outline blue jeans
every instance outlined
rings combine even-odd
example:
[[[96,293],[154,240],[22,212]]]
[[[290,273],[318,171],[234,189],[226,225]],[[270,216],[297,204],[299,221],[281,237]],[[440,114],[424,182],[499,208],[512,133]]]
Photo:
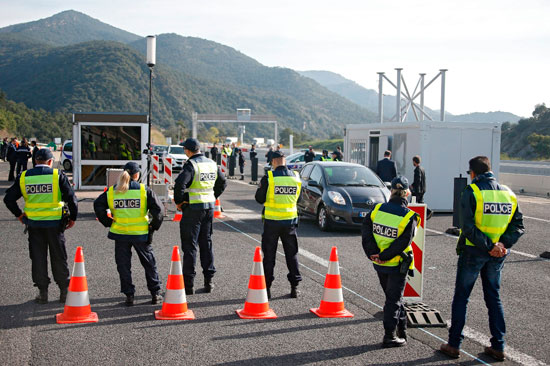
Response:
[[[465,324],[467,307],[470,295],[479,274],[481,274],[482,283],[485,303],[488,309],[490,331],[492,336],[490,340],[492,348],[498,351],[504,351],[504,337],[506,330],[503,309],[499,294],[501,278],[501,273],[504,263],[505,257],[499,258],[495,258],[488,255],[475,253],[475,249],[466,248],[463,253],[459,256],[457,270],[455,289],[452,305],[452,316],[448,345],[459,349],[464,337],[462,333]]]

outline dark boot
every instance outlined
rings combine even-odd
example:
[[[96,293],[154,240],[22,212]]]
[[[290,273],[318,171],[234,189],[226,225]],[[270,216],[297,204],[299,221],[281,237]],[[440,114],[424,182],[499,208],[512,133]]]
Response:
[[[39,294],[36,296],[35,301],[36,303],[41,304],[47,304],[48,302],[48,292],[47,288],[45,289],[39,289]]]
[[[267,294],[268,299],[271,299],[271,295],[270,288],[266,288]]]
[[[299,293],[297,289],[297,286],[296,285],[292,285],[291,287],[290,296],[292,298],[296,298],[298,297],[298,293]]]
[[[65,288],[60,288],[60,295],[59,302],[61,303],[65,303],[66,301],[68,291],[68,287],[63,287]]]
[[[125,305],[128,306],[133,306],[134,304],[134,295],[132,294],[127,294],[126,296]]]
[[[396,336],[405,340],[405,341],[409,340],[407,338],[406,329],[406,328],[407,327],[398,325],[396,332]]]
[[[152,299],[151,304],[155,305],[156,304],[160,303],[163,299],[159,292],[153,292],[152,294],[151,292]]]
[[[396,347],[400,347],[406,345],[406,340],[398,337],[396,335],[395,329],[394,331],[390,331],[386,330],[383,338],[383,342],[382,347],[385,348]]]
[[[214,286],[213,282],[212,277],[208,278],[205,277],[204,282],[204,289],[206,293],[211,293]]]
[[[186,280],[188,281],[184,281],[185,291],[186,295],[193,295],[194,293],[194,282],[190,282],[193,280]]]

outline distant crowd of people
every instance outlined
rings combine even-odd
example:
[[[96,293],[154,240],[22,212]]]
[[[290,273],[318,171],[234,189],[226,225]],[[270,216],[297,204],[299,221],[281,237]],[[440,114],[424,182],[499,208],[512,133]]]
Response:
[[[32,158],[32,164],[34,168],[36,164],[36,154],[39,150],[35,141],[28,142],[27,138],[23,138],[20,142],[15,136],[10,139],[4,137],[0,145],[0,159],[9,162],[10,168],[8,178],[9,181],[14,181],[16,176],[18,176],[22,171],[26,172],[29,158]]]

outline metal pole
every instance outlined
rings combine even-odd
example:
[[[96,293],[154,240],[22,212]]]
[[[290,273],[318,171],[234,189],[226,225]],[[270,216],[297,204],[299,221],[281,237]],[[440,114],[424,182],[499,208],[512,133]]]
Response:
[[[277,122],[273,122],[275,123],[274,133],[275,137],[274,135],[275,144],[278,145],[278,126]]]
[[[424,109],[424,89],[425,73],[420,73],[420,87],[421,91],[420,98],[420,107],[423,111]],[[424,120],[424,116],[425,115],[421,114],[420,118],[420,122]]]
[[[444,122],[445,120],[445,74],[447,70],[448,69],[440,69],[441,75],[441,111],[440,109],[441,115],[441,121]]]
[[[289,135],[289,142],[290,154],[292,155],[294,153],[293,144],[293,135],[291,135],[293,134]]]
[[[379,99],[378,104],[379,118],[379,122],[382,123],[383,123],[383,78],[384,72],[378,72],[379,78]]]
[[[396,116],[397,122],[402,122],[401,103],[401,74],[402,68],[396,68],[397,74],[397,84],[396,105]]]
[[[193,112],[192,117],[192,136],[193,138],[197,138],[197,119],[198,117],[196,112]]]
[[[147,172],[147,184],[149,187],[151,183],[150,180],[151,162],[150,151],[151,139],[152,117],[152,79],[153,67],[149,67],[150,71],[149,95],[149,110],[148,133],[148,142],[147,146],[148,152],[147,157],[148,155]]]

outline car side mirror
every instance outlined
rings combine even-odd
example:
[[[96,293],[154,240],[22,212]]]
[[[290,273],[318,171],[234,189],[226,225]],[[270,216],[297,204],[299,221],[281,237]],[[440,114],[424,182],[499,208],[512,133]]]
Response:
[[[310,180],[309,182],[308,180],[308,185],[314,187],[320,187],[320,186],[319,182],[318,182],[314,180]]]

